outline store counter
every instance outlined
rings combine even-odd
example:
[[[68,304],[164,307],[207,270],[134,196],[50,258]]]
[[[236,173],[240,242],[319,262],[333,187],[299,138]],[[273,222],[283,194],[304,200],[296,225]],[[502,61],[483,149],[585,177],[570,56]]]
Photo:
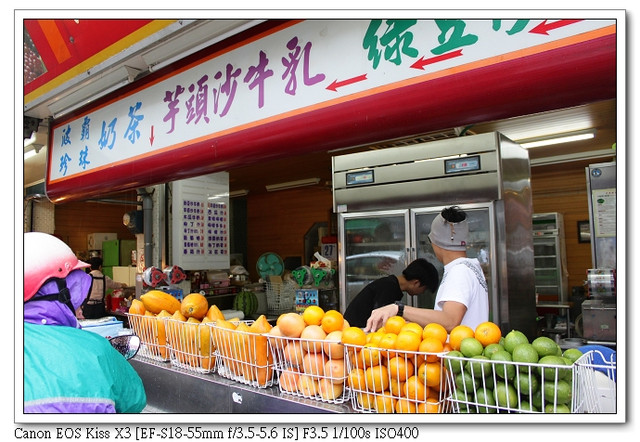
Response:
[[[129,361],[143,381],[147,397],[148,408],[161,412],[182,414],[203,413],[353,413],[350,402],[339,404],[328,403],[281,393],[277,385],[266,388],[257,388],[230,380],[215,374],[200,374],[176,367],[167,362],[157,362],[137,356]]]

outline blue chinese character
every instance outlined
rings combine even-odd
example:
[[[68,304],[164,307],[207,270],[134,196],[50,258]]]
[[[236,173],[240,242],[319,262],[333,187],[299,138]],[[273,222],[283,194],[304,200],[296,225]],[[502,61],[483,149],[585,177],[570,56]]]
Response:
[[[88,140],[89,138],[90,119],[87,115],[85,117],[82,124],[81,133],[81,140]]]
[[[64,169],[63,176],[66,176],[68,164],[72,159],[69,155],[65,153],[60,159],[60,166],[59,170],[61,173]]]
[[[61,146],[65,146],[66,145],[71,144],[70,135],[71,129],[69,125],[66,127],[67,128],[62,130],[62,133]]]
[[[138,101],[135,106],[129,107],[128,115],[130,119],[129,124],[125,132],[124,138],[128,138],[131,143],[135,145],[135,141],[140,137],[140,131],[137,129],[139,122],[143,120],[144,116],[140,115],[136,115],[136,111],[140,110],[142,103]]]
[[[86,170],[86,166],[91,163],[87,160],[88,152],[88,146],[85,146],[85,149],[80,151],[79,160],[79,166],[84,170]]]
[[[107,128],[105,120],[103,120],[102,124],[101,135],[98,144],[101,150],[105,147],[111,150],[114,146],[116,135],[115,126],[118,118],[114,118]]]

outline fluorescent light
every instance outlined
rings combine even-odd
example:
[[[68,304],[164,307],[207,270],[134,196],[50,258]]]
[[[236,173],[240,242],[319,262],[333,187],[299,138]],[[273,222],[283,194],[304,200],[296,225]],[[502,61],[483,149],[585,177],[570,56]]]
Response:
[[[54,117],[56,118],[73,111],[132,82],[141,70],[127,66],[123,66],[115,70],[106,74],[97,76],[75,91],[52,103],[48,106]]]
[[[320,182],[320,178],[314,177],[316,178],[311,178],[293,181],[274,184],[266,185],[265,187],[267,191],[276,191],[281,190],[301,187],[315,185]]]
[[[531,148],[565,143],[595,138],[595,129],[590,129],[590,130],[568,133],[554,135],[552,136],[528,139],[517,141],[523,148]]]
[[[231,198],[243,196],[246,196],[249,192],[249,190],[245,189],[242,189],[238,190],[229,192],[228,196]]]
[[[571,162],[587,160],[599,159],[603,158],[616,157],[616,149],[603,149],[605,150],[590,151],[564,155],[552,156],[534,159],[529,160],[532,167],[557,164]]]
[[[149,67],[150,72],[156,71],[196,52],[232,36],[265,21],[266,20],[202,20],[188,30],[181,33],[176,37],[167,41],[142,55],[142,58]]]

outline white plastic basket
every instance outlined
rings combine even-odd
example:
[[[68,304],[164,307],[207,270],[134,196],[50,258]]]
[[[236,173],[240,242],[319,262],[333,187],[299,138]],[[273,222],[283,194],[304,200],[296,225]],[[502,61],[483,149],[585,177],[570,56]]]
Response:
[[[207,323],[212,331],[213,341],[216,348],[216,366],[217,374],[233,381],[259,388],[273,387],[275,381],[273,355],[269,347],[266,334],[225,328],[215,323]],[[255,321],[240,321],[236,325],[243,323],[249,326]]]
[[[350,396],[350,390],[346,384],[346,362],[344,358],[344,347],[340,342],[318,339],[289,338],[269,335],[269,345],[274,356],[279,388],[282,393],[303,397],[323,402],[336,404],[347,402]]]
[[[605,357],[599,350],[591,350],[580,357],[575,363],[575,372],[573,382],[574,387],[573,410],[574,413],[616,413],[616,397],[617,373],[615,352],[609,358]]]
[[[350,389],[353,410],[363,413],[448,413],[450,406],[447,400],[447,384],[443,361],[443,353],[412,352],[346,344],[345,349],[348,371],[348,384]],[[369,369],[372,374],[367,376]]]
[[[551,413],[571,411],[573,366],[565,365],[535,364],[496,360],[477,359],[445,355],[444,359],[448,374],[447,379],[450,395],[448,399],[454,413]]]
[[[170,360],[172,365],[186,370],[198,373],[210,373],[215,371],[215,347],[212,335],[211,330],[207,323],[197,323],[182,321],[171,318],[166,318],[165,326],[167,338],[167,342],[170,352]]]
[[[292,311],[294,306],[296,291],[299,287],[294,281],[289,280],[281,283],[266,282],[266,291],[267,309],[269,313],[276,314]]]
[[[141,346],[137,354],[138,356],[156,361],[166,362],[170,360],[170,351],[166,341],[165,318],[158,318],[154,316],[126,313],[130,327],[140,338],[141,342]]]

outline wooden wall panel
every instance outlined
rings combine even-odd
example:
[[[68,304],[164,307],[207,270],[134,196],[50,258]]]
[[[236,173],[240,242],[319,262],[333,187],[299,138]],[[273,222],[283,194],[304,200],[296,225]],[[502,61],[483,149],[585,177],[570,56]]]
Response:
[[[284,259],[289,256],[301,256],[303,264],[308,263],[309,257],[304,257],[304,236],[316,222],[326,222],[329,226],[332,209],[332,197],[331,190],[326,188],[307,187],[263,194],[248,197],[248,242],[247,261],[252,280],[257,280],[258,276],[255,266],[258,258],[265,252],[275,252]]]
[[[135,235],[130,232],[122,222],[122,218],[125,213],[136,209],[135,205],[126,205],[89,202],[70,202],[61,204],[55,206],[55,234],[67,243],[75,252],[87,250],[87,242],[88,234],[99,232],[111,233],[116,232],[119,240],[128,239],[136,239]]]

